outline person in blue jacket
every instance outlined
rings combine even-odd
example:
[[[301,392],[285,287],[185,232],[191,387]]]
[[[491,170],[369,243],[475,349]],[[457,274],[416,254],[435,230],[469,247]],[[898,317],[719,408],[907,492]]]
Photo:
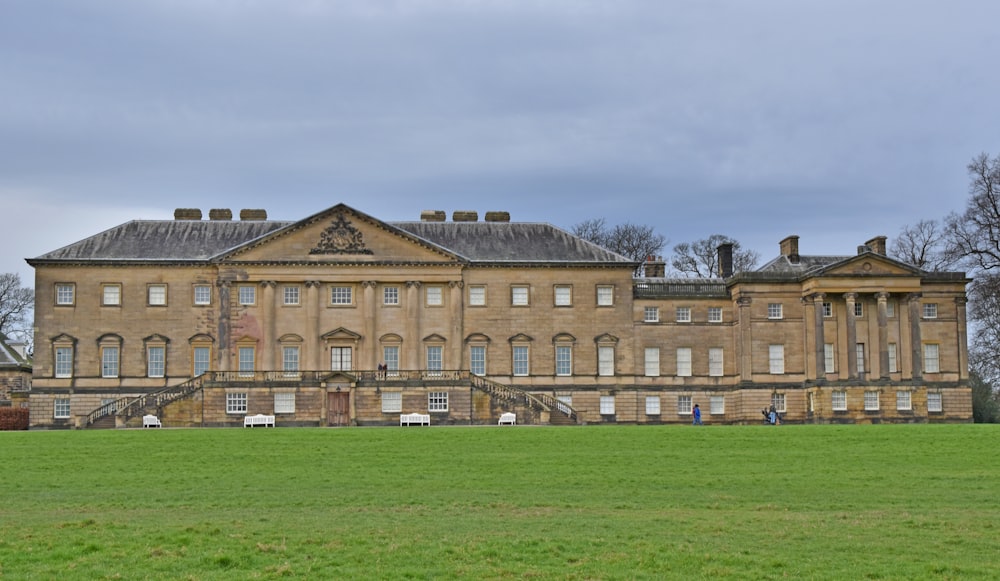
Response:
[[[702,425],[701,415],[701,411],[698,404],[695,404],[692,411],[693,417],[693,421],[692,425]]]

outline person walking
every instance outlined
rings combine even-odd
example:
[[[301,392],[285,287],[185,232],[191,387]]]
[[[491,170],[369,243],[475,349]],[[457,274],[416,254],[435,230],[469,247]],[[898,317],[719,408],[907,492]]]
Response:
[[[692,425],[702,425],[701,415],[701,411],[699,405],[695,404],[692,411],[693,416],[693,420]]]

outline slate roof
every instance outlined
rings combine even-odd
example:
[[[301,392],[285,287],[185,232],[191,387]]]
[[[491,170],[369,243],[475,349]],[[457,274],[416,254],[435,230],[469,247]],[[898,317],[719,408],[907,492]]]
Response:
[[[439,246],[474,262],[555,262],[578,263],[618,263],[623,266],[635,264],[632,260],[591,243],[549,224],[538,223],[482,222],[392,222],[392,226]]]
[[[212,220],[204,221],[164,220],[160,221],[131,221],[80,241],[30,260],[29,265],[36,261],[111,261],[126,260],[149,261],[203,261],[293,223],[280,221],[234,221]]]
[[[759,268],[753,272],[766,273],[799,275],[853,258],[853,256],[830,256],[800,255],[798,264],[794,264],[788,260],[788,256],[780,255]]]
[[[29,358],[20,356],[18,352],[9,344],[9,340],[4,334],[0,333],[0,368],[30,369],[31,365],[31,361]]]
[[[191,262],[206,261],[282,229],[299,223],[286,221],[165,220],[160,221],[138,220],[129,222],[27,261],[33,265],[49,262],[102,262],[125,261],[156,262]],[[634,265],[631,260],[590,243],[552,225],[539,223],[463,222],[396,222],[388,225],[453,253],[472,262],[573,263]]]

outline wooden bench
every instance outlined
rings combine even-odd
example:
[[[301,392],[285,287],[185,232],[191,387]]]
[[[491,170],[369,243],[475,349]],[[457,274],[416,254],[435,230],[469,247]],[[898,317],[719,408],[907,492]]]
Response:
[[[400,426],[420,425],[430,425],[430,414],[409,413],[411,414],[400,414]]]
[[[516,425],[516,413],[503,413],[500,417],[498,421],[498,425]]]
[[[273,415],[256,414],[251,416],[246,416],[244,420],[244,427],[256,427],[260,426],[267,427],[275,427],[275,416]]]
[[[162,424],[158,417],[154,415],[144,415],[142,421],[142,428],[161,428]]]

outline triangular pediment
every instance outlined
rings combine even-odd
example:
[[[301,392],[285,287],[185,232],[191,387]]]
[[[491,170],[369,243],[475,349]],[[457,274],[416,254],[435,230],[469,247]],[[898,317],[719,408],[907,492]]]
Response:
[[[826,266],[812,274],[817,277],[830,276],[852,276],[857,277],[880,276],[919,276],[923,273],[913,266],[879,254],[867,252]]]
[[[455,253],[406,232],[343,204],[342,203],[247,243],[216,258],[218,262],[258,262],[339,264],[350,263],[399,264],[412,263],[458,263],[462,261]]]
[[[321,336],[321,338],[325,341],[343,340],[354,341],[358,341],[361,339],[361,335],[343,327],[340,327]]]

